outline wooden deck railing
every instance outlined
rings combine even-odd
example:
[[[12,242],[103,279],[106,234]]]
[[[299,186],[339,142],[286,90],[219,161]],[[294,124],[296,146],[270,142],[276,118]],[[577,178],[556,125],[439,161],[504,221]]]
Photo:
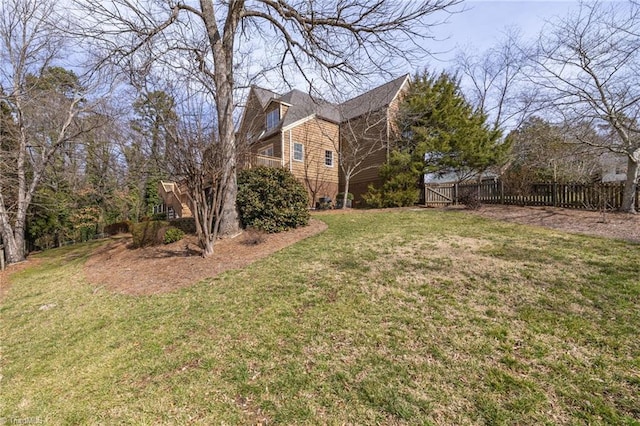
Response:
[[[262,166],[276,168],[282,167],[282,162],[281,158],[262,155],[256,154],[250,154],[245,156],[242,166],[244,168],[250,168]]]

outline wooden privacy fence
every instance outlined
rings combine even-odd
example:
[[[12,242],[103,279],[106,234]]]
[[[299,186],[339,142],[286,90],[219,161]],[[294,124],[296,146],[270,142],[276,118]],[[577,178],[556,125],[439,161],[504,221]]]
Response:
[[[425,184],[423,194],[424,205],[436,207],[464,203],[466,197],[475,197],[480,203],[528,206],[550,206],[590,210],[606,209],[612,210],[621,208],[624,187],[624,183],[605,183],[585,184],[571,183],[567,184],[555,183],[534,183],[515,187],[501,181],[486,181],[481,183],[467,184]],[[640,186],[636,189],[635,206],[640,211]]]

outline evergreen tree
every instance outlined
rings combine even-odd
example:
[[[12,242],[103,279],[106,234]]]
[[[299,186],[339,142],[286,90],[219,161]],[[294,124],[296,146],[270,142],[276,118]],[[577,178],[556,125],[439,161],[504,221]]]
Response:
[[[172,134],[175,134],[175,127],[177,123],[177,115],[175,111],[175,101],[170,95],[163,91],[152,91],[142,95],[133,103],[133,108],[138,118],[131,123],[131,127],[139,136],[137,145],[129,147],[126,154],[133,180],[128,186],[135,187],[140,195],[141,213],[148,215],[152,213],[153,207],[161,202],[158,196],[158,185],[161,180],[169,177],[169,164],[172,153]]]
[[[444,73],[434,78],[425,72],[414,77],[410,90],[405,96],[400,105],[397,124],[401,136],[389,158],[389,162],[379,170],[383,183],[380,188],[370,187],[365,199],[369,206],[386,207],[411,205],[418,201],[419,187],[425,173],[444,174],[454,172],[460,182],[478,176],[489,168],[505,161],[509,148],[509,143],[501,141],[501,131],[492,129],[488,123],[486,115],[472,107],[462,94],[457,79]]]
[[[401,105],[398,124],[403,133],[398,149],[410,151],[415,157],[424,159],[424,173],[455,173],[461,182],[479,176],[490,167],[498,165],[505,160],[510,145],[501,141],[502,131],[493,129],[488,123],[486,115],[472,107],[462,93],[457,79],[445,73],[434,78],[425,72],[414,78],[410,91]]]

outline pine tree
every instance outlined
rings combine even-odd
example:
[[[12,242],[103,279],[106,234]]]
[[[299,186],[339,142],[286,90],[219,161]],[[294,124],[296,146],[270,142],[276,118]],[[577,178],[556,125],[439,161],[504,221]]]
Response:
[[[414,77],[411,89],[400,108],[399,123],[403,137],[400,143],[400,149],[408,149],[413,155],[425,160],[425,173],[455,173],[461,182],[480,175],[490,167],[499,164],[505,160],[509,145],[501,141],[502,131],[492,129],[487,122],[487,117],[481,111],[474,109],[461,92],[459,80],[443,72],[436,79],[425,72]]]
[[[501,141],[501,130],[493,130],[487,122],[487,117],[468,102],[462,93],[456,78],[444,73],[435,78],[425,72],[414,77],[409,91],[400,105],[397,123],[401,136],[390,159],[395,159],[381,169],[382,187],[378,189],[370,189],[368,199],[372,205],[384,206],[413,204],[418,198],[406,196],[416,192],[424,173],[434,173],[438,174],[455,173],[460,181],[468,180],[479,176],[491,166],[498,165],[505,161],[509,148],[509,144]],[[404,183],[401,189],[394,183],[398,181],[400,175]],[[407,187],[407,182],[415,182],[414,192]],[[399,191],[405,194],[400,196]]]

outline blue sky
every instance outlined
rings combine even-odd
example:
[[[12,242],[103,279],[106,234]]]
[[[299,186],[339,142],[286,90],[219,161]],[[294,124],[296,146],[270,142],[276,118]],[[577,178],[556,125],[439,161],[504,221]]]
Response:
[[[447,23],[437,27],[435,33],[437,38],[444,41],[434,42],[430,45],[430,50],[444,52],[436,56],[443,63],[439,64],[437,60],[432,60],[431,67],[438,68],[446,67],[446,62],[453,57],[457,48],[472,49],[480,52],[498,44],[506,30],[510,27],[516,27],[520,29],[524,38],[533,38],[537,36],[547,20],[559,16],[564,17],[578,4],[577,0],[569,1],[545,0],[529,1],[505,0],[501,1],[467,0],[463,5],[464,11],[450,16]]]

